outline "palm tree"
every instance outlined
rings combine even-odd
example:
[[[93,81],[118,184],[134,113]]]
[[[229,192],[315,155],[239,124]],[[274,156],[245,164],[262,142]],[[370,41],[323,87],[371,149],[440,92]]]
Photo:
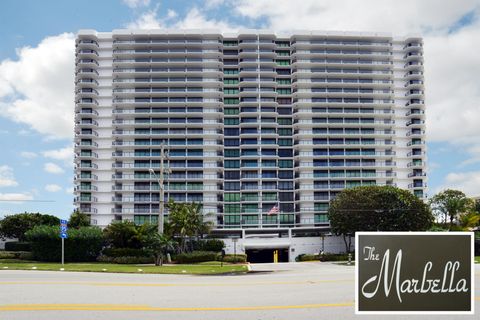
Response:
[[[176,242],[167,235],[163,234],[158,234],[157,232],[153,232],[144,239],[145,248],[151,251],[154,258],[154,262],[156,266],[162,266],[165,257],[169,251],[175,250]]]
[[[187,240],[193,237],[197,238],[202,235],[209,232],[212,226],[210,222],[205,222],[201,204],[197,203],[177,203],[170,201],[168,205],[169,211],[169,222],[173,232],[179,239],[179,251],[183,252],[187,251]]]

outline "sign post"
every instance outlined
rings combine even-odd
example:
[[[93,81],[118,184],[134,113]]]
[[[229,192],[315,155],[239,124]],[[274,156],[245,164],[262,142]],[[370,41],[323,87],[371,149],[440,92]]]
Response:
[[[61,246],[61,258],[62,268],[64,264],[64,240],[68,237],[67,230],[68,232],[68,228],[67,224],[68,224],[67,220],[62,220],[64,219],[60,220],[60,228]]]

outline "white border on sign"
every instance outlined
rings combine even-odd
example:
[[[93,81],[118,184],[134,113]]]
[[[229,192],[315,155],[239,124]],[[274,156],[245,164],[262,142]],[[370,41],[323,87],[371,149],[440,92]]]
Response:
[[[384,232],[380,231],[371,231],[367,232],[363,231],[355,233],[355,314],[361,315],[390,314],[419,314],[458,315],[470,315],[474,314],[475,304],[475,290],[474,286],[475,280],[474,245],[474,232],[412,232],[398,231],[400,232],[388,231]],[[358,298],[358,271],[359,263],[358,236],[360,235],[426,235],[430,236],[441,235],[459,235],[470,236],[471,242],[471,311],[359,311]]]

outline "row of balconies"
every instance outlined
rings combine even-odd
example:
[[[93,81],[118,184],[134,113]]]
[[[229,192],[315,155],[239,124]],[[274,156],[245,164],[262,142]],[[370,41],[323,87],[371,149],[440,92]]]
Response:
[[[223,157],[222,152],[203,151],[199,151],[187,150],[189,151],[183,154],[176,155],[174,151],[170,152],[169,155],[170,158],[183,157],[194,158],[192,157],[210,158],[214,157],[215,158],[219,157]],[[136,157],[140,158],[151,157],[161,157],[161,153],[159,151],[145,152],[127,152],[117,151],[112,153],[112,157],[132,157],[136,158]]]
[[[154,68],[138,67],[136,68],[117,68],[113,69],[113,73],[127,73],[131,74],[156,73],[168,73],[172,74],[179,73],[219,73],[224,73],[220,67],[214,68],[198,68],[190,67],[182,68],[178,67],[160,68]]]
[[[114,88],[112,93],[134,93],[138,94],[145,93],[149,93],[147,94],[154,93],[152,94],[158,93],[162,94],[169,93],[178,93],[182,94],[189,93],[222,93],[224,89],[220,88],[213,88],[191,87],[147,87],[145,88]]]
[[[220,174],[211,174],[192,172],[183,173],[176,172],[172,172],[174,173],[169,173],[166,177],[167,180],[222,180],[223,176]],[[153,181],[157,181],[157,176],[145,173],[127,174],[123,173],[117,173],[112,175],[112,180],[138,180]]]
[[[385,151],[376,151],[354,150],[346,149],[344,152],[343,149],[338,150],[336,149],[331,149],[327,151],[327,149],[322,149],[322,151],[296,151],[294,155],[296,157],[339,157],[392,157],[396,155],[396,152],[391,150]]]
[[[295,163],[295,167],[303,168],[310,168],[314,167],[316,168],[320,167],[324,168],[329,167],[329,168],[336,167],[396,167],[396,161],[378,161],[366,160],[360,161],[360,159],[357,161],[352,161],[351,159],[343,160],[331,160],[325,159],[327,160],[311,161],[300,161]]]
[[[115,104],[134,104],[153,103],[151,104],[160,103],[222,103],[223,101],[222,99],[216,98],[191,97],[144,97],[142,98],[116,98],[111,101]]]
[[[412,136],[421,135],[425,135],[425,130],[421,130],[415,131],[411,130],[413,131],[408,131],[406,134],[406,136]]]

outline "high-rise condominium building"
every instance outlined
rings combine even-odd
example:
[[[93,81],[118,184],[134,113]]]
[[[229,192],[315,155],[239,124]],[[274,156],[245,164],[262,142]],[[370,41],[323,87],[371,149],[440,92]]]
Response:
[[[364,185],[394,185],[408,190],[424,199],[426,188],[425,165],[425,116],[422,41],[420,37],[395,38],[388,34],[343,32],[302,32],[287,34],[253,30],[230,34],[208,31],[115,30],[111,32],[81,30],[76,38],[75,203],[77,208],[90,215],[94,224],[104,226],[115,220],[131,220],[137,223],[156,222],[159,211],[159,185],[156,179],[160,172],[162,142],[166,150],[165,200],[203,203],[203,213],[216,224],[213,233],[226,239],[239,236],[237,252],[250,251],[252,258],[261,250],[279,250],[280,259],[291,259],[302,252],[318,252],[319,232],[328,230],[327,212],[329,201],[345,188]]]

